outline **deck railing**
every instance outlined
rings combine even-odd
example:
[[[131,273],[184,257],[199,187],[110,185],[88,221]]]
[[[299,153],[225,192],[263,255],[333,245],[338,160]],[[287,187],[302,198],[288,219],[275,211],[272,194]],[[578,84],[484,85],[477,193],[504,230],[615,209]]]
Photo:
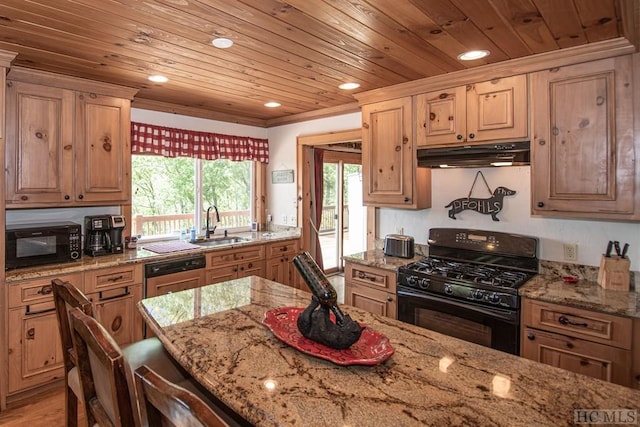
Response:
[[[132,234],[145,236],[162,235],[177,233],[181,230],[187,230],[193,227],[193,213],[187,213],[185,214],[163,215],[137,215],[133,217]],[[250,213],[248,209],[243,211],[232,211],[220,212],[220,217],[221,221],[217,228],[233,228],[248,227],[250,222]],[[322,213],[322,220],[320,230],[323,233],[335,231],[336,224],[335,211],[335,206],[324,206]],[[348,230],[348,206],[344,206],[343,216],[344,218],[344,230]],[[204,229],[206,218],[206,212],[202,213],[203,223],[199,229]]]
[[[192,228],[194,215],[191,212],[186,214],[162,215],[151,215],[153,216],[137,215],[133,217],[132,234],[145,236],[160,235],[175,233]],[[248,209],[243,211],[230,211],[220,212],[220,223],[217,229],[228,228],[248,227],[250,222],[250,213]],[[198,234],[204,228],[206,219],[206,212],[202,212],[203,224],[199,227]]]
[[[335,231],[337,219],[335,217],[336,206],[324,206],[322,212],[322,218],[319,231],[322,233]],[[343,229],[348,231],[349,213],[348,206],[345,205],[343,208]]]

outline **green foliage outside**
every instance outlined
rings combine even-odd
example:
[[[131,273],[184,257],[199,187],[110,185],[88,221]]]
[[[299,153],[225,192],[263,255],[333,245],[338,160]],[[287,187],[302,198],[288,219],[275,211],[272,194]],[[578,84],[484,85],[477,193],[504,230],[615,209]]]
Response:
[[[323,179],[324,185],[323,206],[335,206],[336,192],[336,185],[337,163],[325,163],[323,166]],[[344,187],[343,202],[346,206],[348,203],[347,199],[348,195],[348,183],[346,177],[354,173],[360,173],[361,169],[361,165],[353,164],[348,164],[344,163]]]
[[[132,155],[132,190],[133,216],[140,215],[147,216],[193,214],[195,205],[195,169],[199,161],[192,158],[167,158],[149,155]],[[251,201],[251,161],[236,162],[225,160],[206,161],[201,159],[202,167],[202,205],[204,210],[211,205],[216,205],[221,213],[227,211],[249,211]],[[248,218],[244,223],[248,225]]]

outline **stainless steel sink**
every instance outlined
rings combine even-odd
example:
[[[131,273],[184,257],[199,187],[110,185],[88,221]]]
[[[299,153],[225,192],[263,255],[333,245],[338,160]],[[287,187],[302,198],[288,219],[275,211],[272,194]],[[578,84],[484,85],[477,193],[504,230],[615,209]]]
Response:
[[[247,242],[249,241],[249,239],[233,236],[235,237],[228,237],[212,238],[204,240],[195,241],[193,244],[209,247],[213,246],[217,246],[230,245],[238,243]]]

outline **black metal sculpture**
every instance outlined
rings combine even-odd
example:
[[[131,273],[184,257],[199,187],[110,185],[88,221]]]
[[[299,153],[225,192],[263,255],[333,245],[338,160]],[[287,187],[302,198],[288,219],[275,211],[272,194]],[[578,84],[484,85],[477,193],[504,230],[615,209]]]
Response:
[[[293,258],[294,264],[306,282],[313,294],[311,303],[299,316],[297,322],[298,329],[304,337],[335,349],[346,349],[358,341],[364,328],[341,311],[337,305],[337,293],[313,259],[306,251]],[[335,316],[335,324],[330,318],[331,311]]]

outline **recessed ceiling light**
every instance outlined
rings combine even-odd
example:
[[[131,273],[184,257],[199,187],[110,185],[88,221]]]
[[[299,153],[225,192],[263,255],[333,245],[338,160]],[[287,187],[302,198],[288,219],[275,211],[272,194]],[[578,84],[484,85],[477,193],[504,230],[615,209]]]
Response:
[[[280,103],[273,101],[272,101],[264,104],[265,107],[272,108],[280,107],[281,105]]]
[[[148,80],[158,83],[164,83],[168,81],[169,80],[167,77],[160,75],[152,75],[148,77]]]
[[[216,38],[212,40],[213,47],[214,46],[218,48],[225,49],[230,47],[233,45],[233,41],[231,39],[225,38]]]
[[[473,51],[468,51],[461,54],[456,57],[460,60],[467,61],[480,59],[485,57],[489,55],[491,53],[487,50],[471,50]]]
[[[357,88],[360,87],[360,84],[353,82],[349,82],[341,84],[338,86],[340,89],[347,90],[352,90]]]

